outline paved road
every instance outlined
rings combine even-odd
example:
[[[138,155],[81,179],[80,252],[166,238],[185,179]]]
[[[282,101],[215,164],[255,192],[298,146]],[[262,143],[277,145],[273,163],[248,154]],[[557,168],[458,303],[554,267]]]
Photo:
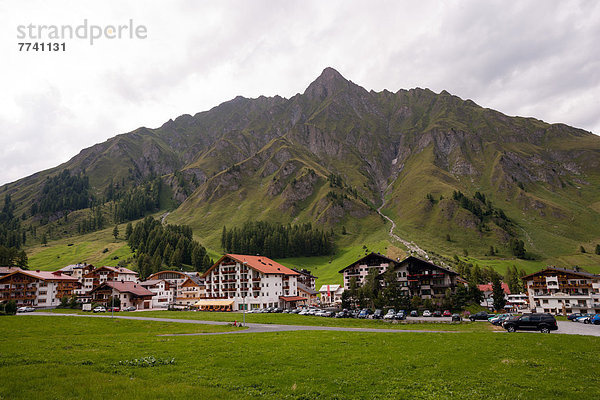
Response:
[[[440,331],[412,329],[394,329],[360,328],[330,327],[301,325],[264,324],[250,323],[246,323],[248,329],[244,330],[228,332],[178,334],[162,335],[165,336],[190,336],[241,333],[252,333],[294,331],[306,330],[313,331],[339,331],[356,332],[399,333],[415,332],[420,333],[460,333],[460,331]],[[558,330],[551,333],[558,334],[582,335],[591,336],[600,336],[600,326],[596,325],[588,325],[580,323],[567,321],[558,321]],[[215,325],[227,325],[231,322],[180,319],[151,317],[115,315],[114,318],[134,320],[196,324]],[[42,316],[70,316],[92,318],[111,318],[111,315],[107,315],[89,314],[85,315],[79,314],[67,314],[36,312],[35,313],[17,314],[23,316],[31,315]],[[448,317],[431,318],[424,317],[409,317],[408,320],[421,320],[431,322],[443,322],[451,319]],[[487,321],[477,321],[480,323],[487,323]]]

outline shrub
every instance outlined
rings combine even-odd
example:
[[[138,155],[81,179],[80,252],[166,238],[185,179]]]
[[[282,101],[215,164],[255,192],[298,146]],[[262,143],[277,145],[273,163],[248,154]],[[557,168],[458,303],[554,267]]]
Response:
[[[4,309],[5,314],[10,315],[15,315],[17,310],[17,306],[15,301],[14,300],[10,300],[5,304]]]

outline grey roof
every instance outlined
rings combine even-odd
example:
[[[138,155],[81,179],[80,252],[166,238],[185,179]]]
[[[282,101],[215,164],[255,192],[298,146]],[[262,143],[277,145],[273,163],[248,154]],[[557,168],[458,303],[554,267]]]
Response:
[[[159,283],[164,280],[152,279],[154,280],[148,280],[141,282],[140,281],[140,285],[145,286],[151,286],[155,285]]]
[[[92,264],[81,263],[76,264],[68,265],[58,270],[60,271],[67,272],[71,272],[75,269],[81,269],[91,265]]]
[[[308,287],[305,285],[301,283],[298,283],[297,285],[297,289],[300,290],[301,290],[311,295],[315,295],[319,293],[319,292],[313,289]]]
[[[203,280],[200,276],[194,275],[188,275],[188,278],[198,285],[203,285],[204,283],[204,278]]]

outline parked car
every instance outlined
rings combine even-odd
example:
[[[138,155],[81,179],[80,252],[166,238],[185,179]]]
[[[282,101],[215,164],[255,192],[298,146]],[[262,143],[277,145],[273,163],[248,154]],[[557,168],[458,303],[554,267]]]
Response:
[[[93,309],[94,314],[95,313],[104,312],[106,312],[106,308],[102,306],[98,306]]]
[[[383,318],[384,319],[394,319],[396,314],[395,310],[393,309],[389,309]]]
[[[456,313],[454,314],[452,314],[451,319],[453,322],[462,321],[462,319],[460,315]]]
[[[340,311],[335,315],[335,318],[350,318],[350,312],[346,309],[344,309]]]
[[[595,325],[600,325],[600,314],[595,314],[591,319],[591,321],[590,322]]]
[[[496,326],[501,326],[502,324],[507,318],[512,317],[512,314],[503,314],[496,316],[489,319],[489,322]]]
[[[419,315],[418,311],[417,310],[413,310],[410,312],[410,316],[413,317],[418,317]]]
[[[360,310],[356,309],[354,309],[349,311],[349,316],[352,318],[358,318],[358,316],[360,312]]]
[[[432,315],[432,313],[428,310],[424,310],[422,316],[425,317],[431,317]]]
[[[384,311],[380,309],[376,309],[371,318],[374,319],[382,319],[384,315],[383,312]]]
[[[293,314],[297,314],[301,311],[303,310],[300,308],[296,308],[294,309],[293,309],[289,312]]]
[[[357,318],[363,319],[368,317],[374,313],[369,309],[364,308],[358,315]]]
[[[526,314],[519,316],[513,316],[506,319],[503,323],[503,328],[510,332],[514,332],[518,330],[538,330],[543,333],[548,333],[553,330],[557,330],[558,328],[556,320],[554,316],[549,314],[532,313],[534,314]]]
[[[581,316],[576,318],[575,321],[578,322],[586,324],[590,324],[592,316],[588,314],[585,314]]]
[[[452,316],[452,312],[451,314],[450,310],[444,310],[443,314],[441,314],[445,317],[450,317]]]
[[[128,311],[126,312],[135,311],[138,309],[134,306],[130,306],[125,308],[121,311]]]
[[[394,319],[399,320],[405,320],[406,318],[406,312],[405,314],[404,310],[400,310],[399,312],[395,314]]]
[[[572,321],[573,321],[577,318],[582,316],[585,314],[579,313],[572,313],[567,316],[567,320]]]
[[[432,315],[434,317],[442,317],[442,312],[438,310],[439,311],[434,311]]]
[[[118,307],[111,307],[106,310],[108,312],[120,312],[120,308]]]
[[[17,312],[20,313],[27,312],[31,312],[35,311],[35,308],[28,306],[23,306],[18,308],[17,307]]]
[[[495,314],[488,314],[487,312],[483,311],[481,311],[469,316],[469,319],[472,321],[479,320],[483,320],[487,321],[490,317],[494,315]]]

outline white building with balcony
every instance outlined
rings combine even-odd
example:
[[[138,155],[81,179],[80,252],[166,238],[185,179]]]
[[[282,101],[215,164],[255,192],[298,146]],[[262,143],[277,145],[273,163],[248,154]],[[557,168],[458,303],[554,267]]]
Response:
[[[583,313],[600,313],[600,275],[581,271],[577,268],[572,270],[554,267],[549,267],[541,271],[522,277],[526,291],[531,312],[540,312],[556,314]]]
[[[298,273],[264,256],[257,256],[226,254],[217,261],[202,277],[205,281],[206,299],[201,300],[203,309],[210,309],[212,299],[216,310],[226,306],[231,310],[243,310],[245,305],[246,310],[274,307],[289,308],[294,307],[305,299],[299,296],[297,290],[297,281]],[[226,304],[222,300],[227,300]]]

